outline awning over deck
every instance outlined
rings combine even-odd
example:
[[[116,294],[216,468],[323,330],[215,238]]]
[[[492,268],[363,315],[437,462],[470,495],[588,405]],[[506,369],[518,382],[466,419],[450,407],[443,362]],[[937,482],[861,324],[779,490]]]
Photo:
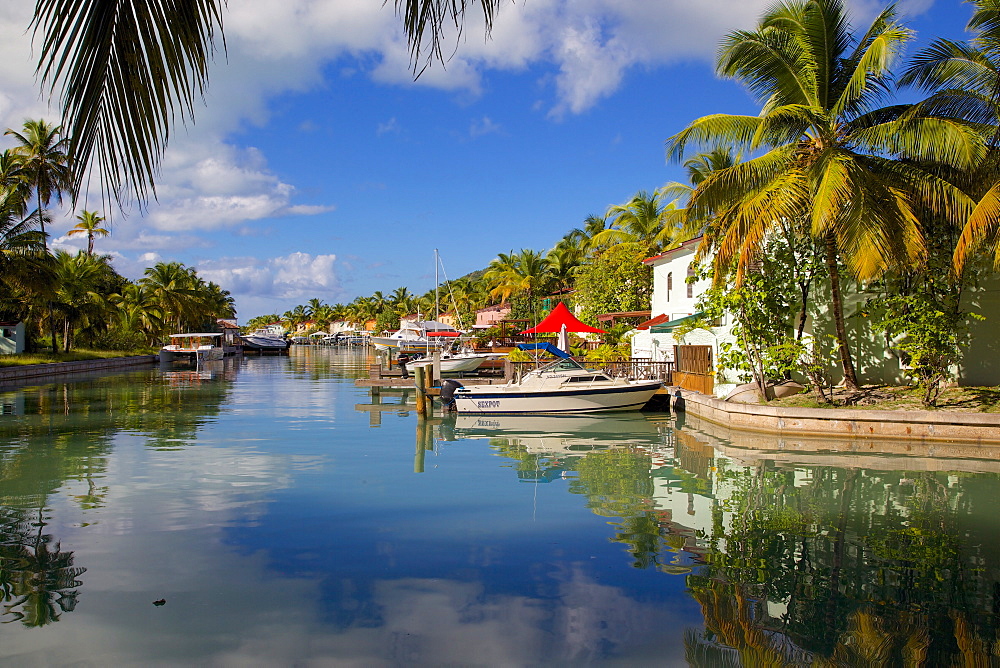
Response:
[[[653,333],[671,333],[678,326],[684,323],[690,322],[704,316],[704,312],[700,312],[658,324],[652,324],[649,330]]]

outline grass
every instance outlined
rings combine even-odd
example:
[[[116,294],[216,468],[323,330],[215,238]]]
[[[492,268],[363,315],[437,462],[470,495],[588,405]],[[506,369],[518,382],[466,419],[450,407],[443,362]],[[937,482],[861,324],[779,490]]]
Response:
[[[820,404],[812,393],[804,393],[768,402],[771,406],[814,408],[840,408],[870,410],[925,410],[949,412],[977,412],[1000,413],[1000,387],[954,387],[944,389],[938,399],[936,407],[924,407],[921,401],[923,391],[918,388],[902,386],[865,386],[861,399],[849,404],[844,401],[846,394],[840,389],[834,394],[834,403]]]
[[[54,354],[50,351],[46,352],[26,353],[11,355],[0,355],[0,368],[38,364],[45,364],[63,362],[114,358],[138,355],[146,355],[154,353],[152,348],[130,351],[104,351],[98,350],[76,349],[68,353],[61,352]]]

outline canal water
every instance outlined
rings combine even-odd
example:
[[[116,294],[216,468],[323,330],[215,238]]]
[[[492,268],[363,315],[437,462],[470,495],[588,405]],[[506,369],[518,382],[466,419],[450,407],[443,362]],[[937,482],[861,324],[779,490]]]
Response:
[[[21,666],[602,665],[614,666],[989,665],[997,661],[1000,602],[1000,477],[995,459],[946,459],[847,451],[838,443],[794,449],[782,442],[749,447],[691,418],[658,414],[591,417],[498,417],[416,420],[412,397],[401,391],[372,395],[351,382],[367,372],[364,354],[294,347],[291,356],[230,360],[199,370],[145,370],[75,379],[0,392],[0,664]]]

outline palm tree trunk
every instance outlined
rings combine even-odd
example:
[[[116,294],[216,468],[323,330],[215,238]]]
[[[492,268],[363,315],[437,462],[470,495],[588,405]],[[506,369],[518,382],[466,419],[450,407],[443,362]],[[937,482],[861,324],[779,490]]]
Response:
[[[845,387],[850,392],[858,392],[859,388],[856,371],[847,342],[847,336],[843,313],[843,303],[840,285],[840,280],[836,249],[836,244],[834,236],[831,232],[826,238],[826,262],[830,277],[831,285],[831,296],[837,341],[844,377]]]
[[[66,317],[64,321],[64,330],[63,335],[64,339],[63,344],[63,350],[66,354],[70,351],[71,341],[70,343],[71,325],[70,318]]]
[[[44,214],[40,188],[39,185],[40,182],[36,178],[36,193],[38,200],[38,213],[41,233],[43,240],[43,247],[46,253],[48,253],[47,240],[44,224]],[[52,354],[57,354],[56,328],[51,300],[48,305],[50,327],[51,345]]]

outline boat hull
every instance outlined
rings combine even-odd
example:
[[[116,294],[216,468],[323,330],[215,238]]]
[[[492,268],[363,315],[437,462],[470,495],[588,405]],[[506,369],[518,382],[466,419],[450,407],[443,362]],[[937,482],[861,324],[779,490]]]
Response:
[[[196,363],[217,360],[222,360],[224,357],[224,351],[220,348],[210,348],[212,349],[194,350],[171,350],[161,349],[159,353],[159,361],[168,363],[173,362],[179,362]]]
[[[475,371],[486,361],[493,358],[489,355],[477,355],[472,356],[444,358],[440,360],[440,369],[442,374],[447,373],[461,373]],[[433,361],[429,359],[421,359],[421,360],[408,363],[407,368],[410,372],[419,367],[432,367]]]
[[[279,352],[288,350],[292,342],[287,340],[275,338],[262,337],[250,335],[241,336],[245,350],[264,352]]]
[[[603,412],[637,410],[643,407],[662,385],[659,381],[632,381],[598,388],[574,388],[539,390],[527,390],[516,385],[463,388],[454,393],[457,413],[480,414],[550,414]]]

